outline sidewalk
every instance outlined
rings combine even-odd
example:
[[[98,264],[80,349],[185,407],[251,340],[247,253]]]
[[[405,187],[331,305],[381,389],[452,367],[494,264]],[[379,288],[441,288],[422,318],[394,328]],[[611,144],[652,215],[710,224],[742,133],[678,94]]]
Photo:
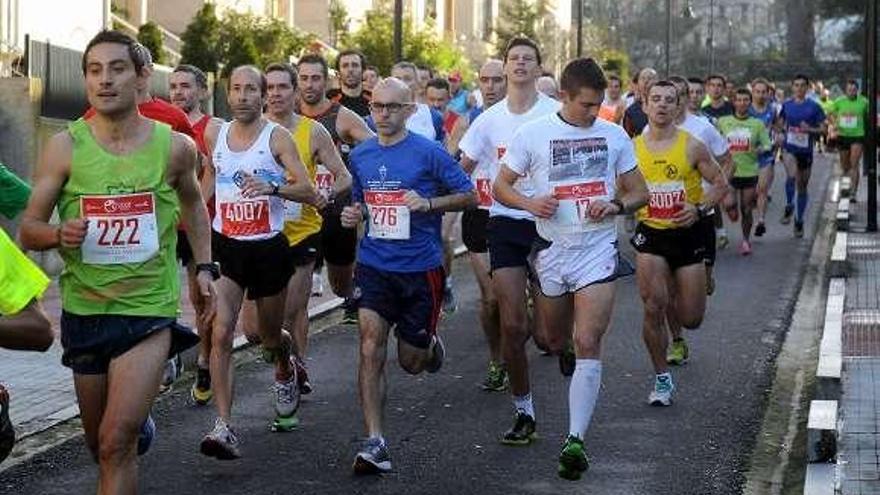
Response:
[[[12,398],[10,413],[19,439],[39,432],[79,414],[70,370],[61,365],[62,348],[58,339],[61,306],[57,280],[54,280],[46,292],[42,301],[56,335],[56,341],[46,353],[14,352],[0,349],[0,380],[7,385]],[[180,321],[194,329],[195,314],[189,300],[185,274],[181,268],[182,305]],[[333,301],[338,299],[333,295],[325,276],[323,297],[312,297],[309,306],[310,314],[317,308],[331,306]],[[241,335],[240,328],[236,335]]]
[[[842,355],[843,359],[842,394],[839,405],[837,492],[846,495],[880,494],[880,411],[880,233],[865,233],[867,218],[867,187],[860,187],[856,203],[850,206],[850,222],[847,243],[847,277],[842,332]]]

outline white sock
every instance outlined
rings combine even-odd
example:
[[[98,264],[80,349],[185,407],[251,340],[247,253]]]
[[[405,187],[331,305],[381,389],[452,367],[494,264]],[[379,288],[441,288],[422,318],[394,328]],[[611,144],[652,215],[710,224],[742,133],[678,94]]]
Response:
[[[535,414],[533,402],[531,392],[523,396],[514,396],[513,399],[514,405],[517,411],[522,411],[534,419],[535,419]]]
[[[569,390],[569,425],[570,435],[583,439],[588,428],[595,408],[601,383],[602,365],[601,361],[594,359],[577,359],[574,373],[571,379]]]

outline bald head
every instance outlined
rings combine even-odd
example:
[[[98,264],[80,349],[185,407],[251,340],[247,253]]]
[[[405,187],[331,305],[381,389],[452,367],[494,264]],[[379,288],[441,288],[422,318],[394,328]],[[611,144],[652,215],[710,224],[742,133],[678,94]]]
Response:
[[[374,94],[382,92],[383,96],[390,97],[389,101],[393,101],[401,103],[409,103],[413,101],[413,93],[411,87],[399,78],[393,77],[389,77],[378,81],[373,90]]]
[[[485,74],[489,74],[493,75],[498,74],[503,75],[503,62],[499,59],[488,59],[481,67],[479,73],[481,77]]]
[[[502,61],[497,59],[489,59],[480,68],[478,81],[480,92],[483,98],[483,104],[484,108],[488,108],[505,97],[506,93],[506,81],[504,73],[504,65]]]
[[[640,94],[643,98],[643,102],[647,94],[647,90],[650,84],[658,80],[658,75],[656,71],[652,68],[643,68],[639,73],[637,85],[638,85],[638,90]]]
[[[536,87],[538,91],[554,99],[558,98],[558,89],[557,84],[554,78],[549,76],[543,76],[538,78],[536,82]]]

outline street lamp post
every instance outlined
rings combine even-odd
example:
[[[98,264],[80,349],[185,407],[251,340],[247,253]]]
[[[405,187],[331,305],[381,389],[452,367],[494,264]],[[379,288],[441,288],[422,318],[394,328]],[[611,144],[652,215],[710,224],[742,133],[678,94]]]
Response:
[[[583,27],[583,4],[585,0],[577,0],[576,9],[577,22],[576,25],[576,55],[579,59],[582,55],[582,47],[583,39],[582,41]]]
[[[402,35],[403,13],[403,0],[395,0],[394,6],[393,35],[393,53],[395,62],[399,62],[403,60],[402,49]]]
[[[667,79],[670,75],[670,59],[671,33],[673,28],[672,21],[672,0],[665,0],[666,10],[666,24],[665,47],[665,53],[664,51],[665,60],[664,67],[665,67],[664,74]]]
[[[707,42],[709,51],[709,74],[713,74],[715,71],[715,64],[714,41],[714,0],[710,0],[709,5],[710,12],[709,15],[709,25],[708,38]]]
[[[865,88],[869,103],[869,109],[867,123],[866,148],[864,155],[865,164],[868,178],[867,183],[868,202],[866,231],[875,233],[878,229],[877,218],[877,106],[876,98],[877,84],[877,63],[876,54],[878,13],[876,0],[867,0],[866,17],[865,55],[866,61]]]

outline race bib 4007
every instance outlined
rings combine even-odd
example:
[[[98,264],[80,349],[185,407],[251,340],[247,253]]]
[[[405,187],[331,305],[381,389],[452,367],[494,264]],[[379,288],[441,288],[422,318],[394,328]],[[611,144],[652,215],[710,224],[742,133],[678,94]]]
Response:
[[[88,221],[87,233],[81,249],[83,263],[101,265],[114,264],[137,263],[147,261],[159,252],[159,240],[153,192],[131,194],[84,196],[79,199],[82,217]]]

